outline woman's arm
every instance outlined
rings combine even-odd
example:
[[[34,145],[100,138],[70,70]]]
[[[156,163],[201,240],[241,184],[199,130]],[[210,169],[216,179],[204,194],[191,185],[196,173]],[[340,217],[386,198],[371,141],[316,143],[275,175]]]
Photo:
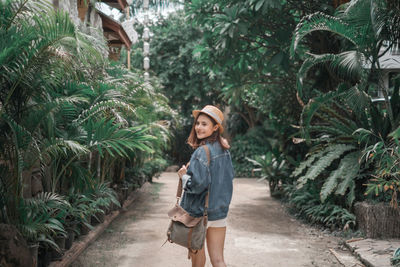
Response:
[[[187,173],[182,176],[182,184],[186,184],[182,188],[188,193],[195,194],[199,194],[203,192],[207,188],[211,181],[210,171],[209,170],[207,157],[206,157],[204,148],[199,148],[199,151],[196,151],[191,159],[189,168],[187,169]]]

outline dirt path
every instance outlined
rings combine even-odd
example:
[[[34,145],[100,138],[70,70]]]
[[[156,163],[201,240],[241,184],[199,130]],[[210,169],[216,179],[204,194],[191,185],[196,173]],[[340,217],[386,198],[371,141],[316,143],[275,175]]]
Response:
[[[316,229],[307,226],[300,223],[287,214],[283,206],[277,201],[269,197],[266,185],[258,182],[254,179],[234,179],[234,193],[228,220],[227,236],[225,248],[225,257],[229,267],[245,267],[249,266],[272,267],[285,267],[316,266],[322,267],[341,266],[333,255],[329,252],[329,248],[333,248],[338,246],[339,239],[322,233]],[[179,267],[190,266],[185,249],[179,246],[167,243],[161,247],[166,238],[165,232],[169,222],[166,212],[174,203],[177,181],[176,173],[164,173],[154,184],[145,184],[136,200],[129,209],[113,222],[100,238],[83,253],[72,266],[81,267],[99,267],[103,266],[122,267]],[[208,261],[206,267],[211,265]]]

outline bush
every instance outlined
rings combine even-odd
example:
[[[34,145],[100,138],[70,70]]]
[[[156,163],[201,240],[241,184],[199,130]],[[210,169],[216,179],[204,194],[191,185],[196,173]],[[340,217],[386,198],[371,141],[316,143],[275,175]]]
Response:
[[[152,182],[153,177],[158,177],[161,172],[165,170],[165,169],[169,164],[169,163],[166,159],[162,158],[156,158],[151,160],[147,161],[140,166],[136,166],[131,168],[127,168],[125,172],[126,180],[129,183],[133,183],[137,189],[139,187],[146,181]]]
[[[235,170],[235,177],[260,177],[260,173],[255,173],[251,171],[254,167],[253,163],[247,160],[246,158],[250,158],[252,159],[257,156],[264,155],[271,150],[271,147],[264,131],[266,131],[261,127],[257,127],[250,130],[244,135],[236,135],[233,141],[232,139],[230,153],[231,151],[233,165]]]
[[[306,185],[299,189],[295,185],[285,184],[284,187],[285,196],[290,205],[291,211],[295,213],[295,216],[302,218],[312,223],[323,225],[332,229],[344,229],[353,228],[356,223],[356,216],[346,209],[328,200],[323,203],[320,200],[319,193],[321,189],[313,183],[307,183]]]

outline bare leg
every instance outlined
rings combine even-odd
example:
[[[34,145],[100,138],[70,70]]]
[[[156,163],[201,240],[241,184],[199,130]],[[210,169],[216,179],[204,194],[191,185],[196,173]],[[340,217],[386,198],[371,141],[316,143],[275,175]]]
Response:
[[[226,265],[224,261],[224,246],[226,231],[226,227],[209,227],[207,230],[207,244],[208,252],[213,267],[226,267]]]
[[[196,254],[190,253],[192,263],[192,267],[204,267],[206,262],[205,249],[205,244],[202,249],[197,252]]]

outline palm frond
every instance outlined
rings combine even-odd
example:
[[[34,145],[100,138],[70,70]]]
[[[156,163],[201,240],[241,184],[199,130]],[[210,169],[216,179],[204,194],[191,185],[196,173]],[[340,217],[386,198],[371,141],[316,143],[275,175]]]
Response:
[[[1,114],[1,118],[8,124],[13,133],[14,139],[14,144],[17,149],[26,149],[29,144],[31,141],[32,136],[30,132],[21,125],[19,124],[12,118],[8,115],[8,114],[5,113]]]
[[[355,50],[351,50],[336,54],[330,54],[330,53],[318,55],[307,53],[309,55],[303,63],[297,74],[298,81],[297,82],[297,87],[300,97],[302,94],[303,80],[305,79],[307,74],[310,70],[316,66],[323,64],[328,67],[332,69],[332,72],[336,74],[340,78],[344,81],[357,81],[361,79],[361,78],[366,76],[362,73],[366,71],[362,68],[362,63],[364,59],[363,54]]]
[[[347,90],[347,91],[344,97],[346,103],[354,113],[356,117],[360,120],[362,116],[362,112],[363,114],[367,108],[368,109],[372,102],[371,101],[371,97],[361,89],[359,84],[356,84],[356,85]]]
[[[82,124],[93,117],[101,113],[116,109],[121,109],[129,113],[135,113],[135,109],[129,104],[120,100],[114,99],[110,99],[112,100],[107,100],[99,102],[93,105],[87,109],[83,110],[81,113],[75,121],[80,124]]]
[[[309,134],[307,131],[307,127],[309,127],[312,119],[316,112],[327,103],[340,96],[344,94],[345,90],[345,88],[339,87],[337,91],[332,91],[321,96],[311,99],[303,109],[301,116],[301,124],[304,131],[305,138],[308,139],[310,138]]]
[[[290,53],[292,58],[301,40],[306,36],[311,33],[315,31],[326,31],[331,32],[337,34],[351,42],[355,46],[357,46],[357,42],[355,41],[354,37],[358,35],[354,28],[352,27],[344,21],[336,17],[330,16],[325,14],[321,12],[316,12],[316,13],[303,17],[296,27],[292,41],[290,49]]]
[[[152,152],[152,149],[145,142],[152,141],[155,137],[145,134],[149,130],[140,126],[120,129],[120,124],[114,124],[113,120],[102,119],[98,122],[88,124],[88,145],[90,149],[96,148],[100,155],[104,155],[104,150],[108,152],[112,157],[116,157],[114,153],[122,157],[129,157],[128,151],[132,151],[139,150],[148,152]]]

